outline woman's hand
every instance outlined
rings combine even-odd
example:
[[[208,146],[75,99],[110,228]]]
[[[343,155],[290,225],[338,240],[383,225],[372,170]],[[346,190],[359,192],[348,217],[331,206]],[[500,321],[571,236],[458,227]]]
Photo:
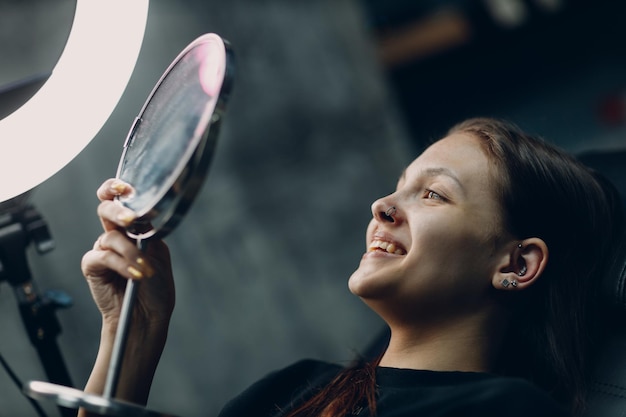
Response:
[[[96,193],[101,201],[97,211],[105,231],[96,241],[92,249],[84,255],[81,264],[82,271],[87,280],[93,297],[102,315],[103,325],[98,355],[85,389],[86,392],[101,394],[104,388],[113,349],[123,297],[128,279],[141,280],[132,313],[132,322],[124,354],[124,362],[116,392],[116,398],[139,404],[146,404],[154,373],[166,341],[169,322],[174,307],[175,295],[169,252],[165,243],[159,240],[147,242],[147,248],[142,252],[136,247],[136,243],[127,237],[124,228],[135,220],[135,213],[114,200],[116,196],[123,196],[133,192],[132,187],[116,179],[109,179],[102,184]],[[84,409],[80,409],[79,416],[89,415]]]
[[[92,295],[102,315],[105,327],[112,331],[116,330],[127,279],[137,279],[142,281],[138,289],[137,299],[133,313],[133,326],[149,329],[162,326],[167,327],[174,305],[175,298],[169,251],[165,243],[159,240],[147,242],[147,248],[143,253],[136,247],[136,243],[127,237],[124,228],[135,220],[135,213],[114,200],[116,196],[128,195],[133,192],[131,186],[117,179],[109,179],[103,183],[97,191],[97,195],[101,202],[97,209],[104,231],[96,241],[92,249],[83,256],[81,269],[88,282]]]

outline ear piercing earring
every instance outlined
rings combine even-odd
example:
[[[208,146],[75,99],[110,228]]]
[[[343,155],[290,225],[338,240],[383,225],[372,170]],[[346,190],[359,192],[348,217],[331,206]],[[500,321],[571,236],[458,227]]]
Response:
[[[527,268],[526,265],[523,265],[520,269],[519,273],[518,271],[518,276],[523,276],[527,272]],[[524,246],[520,243],[516,246],[521,249]]]
[[[396,214],[396,210],[397,211],[395,206],[391,206],[385,211],[385,215],[389,217],[391,217]]]
[[[501,284],[503,288],[507,288],[510,284],[512,287],[516,287],[518,286],[518,282],[515,280],[510,281],[506,278],[501,281]]]

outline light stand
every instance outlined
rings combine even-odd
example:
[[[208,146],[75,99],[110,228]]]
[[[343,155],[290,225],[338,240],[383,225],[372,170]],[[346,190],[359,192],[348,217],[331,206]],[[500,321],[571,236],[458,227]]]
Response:
[[[23,203],[23,197],[0,204],[0,280],[7,281],[13,288],[18,304],[19,311],[31,343],[35,347],[49,381],[67,386],[73,385],[55,338],[60,334],[61,328],[55,314],[56,309],[69,307],[73,301],[67,295],[58,291],[50,291],[40,295],[31,275],[26,254],[27,247],[33,242],[38,253],[42,254],[54,249],[54,244],[45,221],[32,205]],[[73,415],[73,411],[59,406],[62,416],[68,417]]]

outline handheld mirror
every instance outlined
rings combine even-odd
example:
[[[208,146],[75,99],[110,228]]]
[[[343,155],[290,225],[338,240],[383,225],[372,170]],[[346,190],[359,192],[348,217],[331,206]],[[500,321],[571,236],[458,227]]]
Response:
[[[232,84],[233,56],[227,42],[214,34],[204,34],[188,45],[171,64],[157,83],[133,124],[124,145],[116,177],[133,186],[133,193],[117,200],[136,212],[139,218],[126,230],[128,236],[135,239],[139,249],[144,250],[146,241],[154,237],[163,237],[173,230],[184,215],[198,192],[207,172],[213,155],[221,120]],[[117,386],[134,303],[139,282],[128,280],[102,397],[72,388],[39,381],[31,381],[23,388],[27,395],[38,400],[52,400],[62,407],[77,408],[81,407],[101,415],[156,417],[165,415],[146,409],[142,406],[114,399]]]
[[[144,239],[156,235],[163,237],[175,227],[183,216],[200,188],[211,161],[217,139],[220,123],[232,81],[232,58],[230,50],[220,37],[214,34],[207,34],[195,40],[175,59],[156,85],[133,125],[126,141],[116,177],[132,185],[134,191],[129,197],[121,198],[120,202],[138,214],[138,222],[127,232],[133,237]]]

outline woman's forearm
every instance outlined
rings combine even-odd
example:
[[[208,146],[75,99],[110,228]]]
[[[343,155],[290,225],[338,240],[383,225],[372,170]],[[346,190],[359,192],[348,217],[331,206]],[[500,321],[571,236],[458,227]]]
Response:
[[[146,405],[153,378],[167,338],[167,324],[159,326],[144,327],[132,330],[127,342],[118,384],[113,398],[142,405]],[[95,363],[85,388],[85,392],[99,395],[103,395],[115,338],[115,331],[103,325],[99,349]],[[81,409],[78,414],[79,417],[86,417],[90,414]]]

